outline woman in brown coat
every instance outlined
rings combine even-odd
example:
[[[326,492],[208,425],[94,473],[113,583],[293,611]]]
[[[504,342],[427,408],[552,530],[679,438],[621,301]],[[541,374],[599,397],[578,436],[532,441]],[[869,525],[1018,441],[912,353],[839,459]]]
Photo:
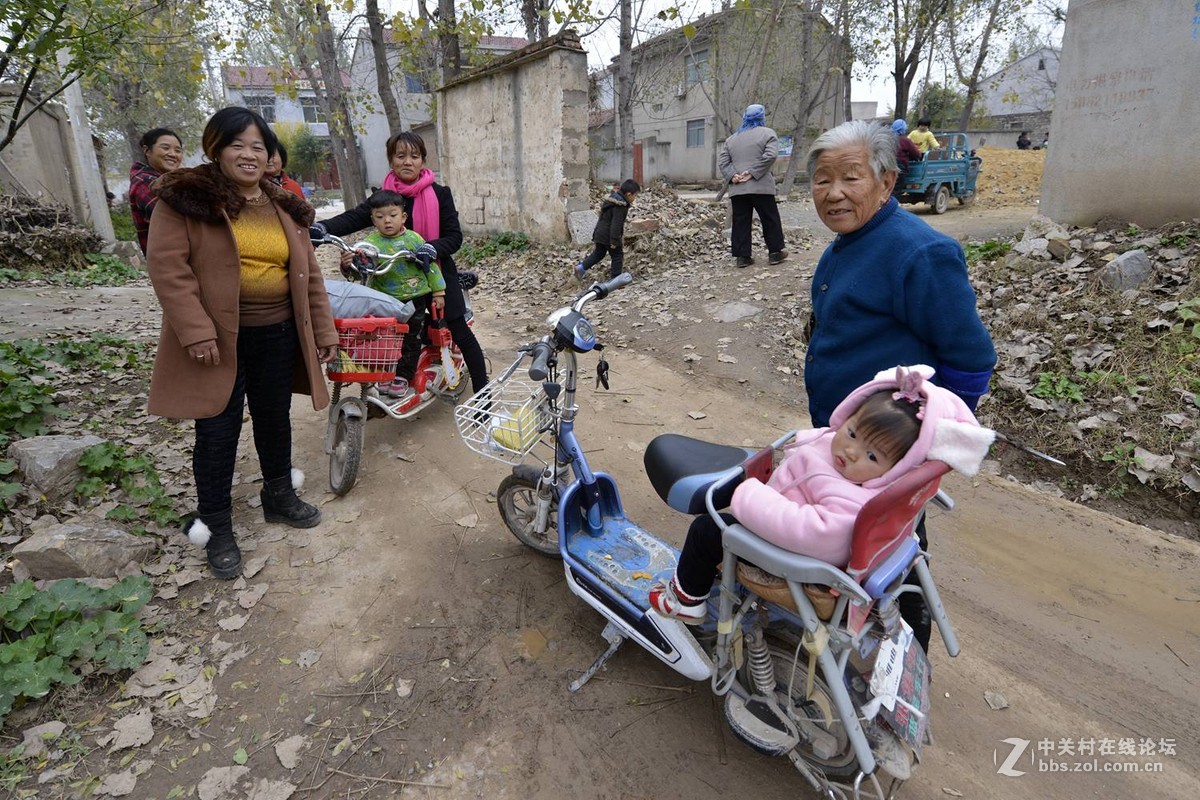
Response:
[[[244,405],[248,401],[256,447],[263,476],[262,507],[266,521],[308,528],[320,523],[320,510],[296,497],[291,460],[290,408],[292,391],[311,394],[315,410],[329,405],[320,363],[330,361],[338,343],[327,294],[306,233],[314,212],[307,203],[273,184],[265,175],[266,162],[278,144],[268,124],[254,111],[233,107],[218,111],[205,126],[201,146],[210,163],[171,172],[154,184],[159,201],[151,221],[148,245],[148,270],[164,316],[150,389],[149,411],[159,416],[197,420],[193,463],[198,499],[198,514],[184,526],[193,542],[206,547],[210,567],[217,577],[230,580],[241,573],[242,561],[232,526],[231,488]]]

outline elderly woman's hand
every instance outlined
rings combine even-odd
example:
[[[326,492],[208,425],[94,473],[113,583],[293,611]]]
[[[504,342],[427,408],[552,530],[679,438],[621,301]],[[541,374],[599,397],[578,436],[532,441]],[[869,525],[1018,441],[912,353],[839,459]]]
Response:
[[[338,348],[335,345],[330,347],[323,347],[318,349],[319,362],[327,364],[333,361]]]
[[[217,366],[220,362],[220,357],[218,347],[215,339],[213,339],[188,346],[187,350],[190,358],[205,366]]]

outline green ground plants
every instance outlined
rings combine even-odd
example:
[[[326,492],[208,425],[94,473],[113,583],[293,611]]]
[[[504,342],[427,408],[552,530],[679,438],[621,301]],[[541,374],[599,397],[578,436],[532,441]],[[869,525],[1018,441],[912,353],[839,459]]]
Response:
[[[84,667],[110,672],[136,668],[144,662],[149,652],[149,641],[136,614],[150,599],[153,589],[148,577],[137,575],[122,580],[108,589],[99,589],[73,579],[61,580],[39,591],[30,579],[12,584],[0,594],[0,725],[16,703],[45,696],[57,684],[69,685],[79,683]]]
[[[100,286],[122,286],[147,278],[143,269],[131,265],[116,256],[98,253],[90,253],[83,256],[88,265],[82,269],[64,269],[52,271],[30,270],[19,270],[11,268],[0,269],[0,284],[33,280],[40,280],[52,285],[77,287]]]
[[[65,338],[57,341],[41,342],[30,340],[0,341],[0,449],[14,438],[24,438],[44,434],[47,429],[47,421],[55,412],[54,391],[57,380],[53,364],[74,372],[87,369],[105,371],[138,368],[144,364],[147,347],[123,338],[102,333],[95,333],[86,338]]]
[[[76,486],[76,494],[83,498],[115,498],[121,502],[107,513],[106,518],[118,521],[133,523],[132,532],[140,534],[146,532],[141,522],[148,518],[163,526],[175,525],[180,518],[164,488],[152,458],[147,455],[131,455],[125,446],[111,442],[105,442],[88,448],[80,457],[79,465],[85,475]]]
[[[464,243],[457,254],[458,258],[468,265],[473,266],[487,258],[505,253],[520,252],[530,248],[531,242],[524,233],[516,232],[503,232],[498,234],[480,239],[473,239]]]

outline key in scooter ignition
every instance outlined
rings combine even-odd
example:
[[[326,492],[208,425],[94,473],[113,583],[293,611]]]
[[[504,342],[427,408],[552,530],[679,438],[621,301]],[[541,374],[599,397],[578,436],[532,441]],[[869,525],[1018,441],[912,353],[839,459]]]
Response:
[[[610,387],[608,376],[609,372],[609,364],[602,356],[598,362],[596,368],[596,388],[603,386],[607,391]]]

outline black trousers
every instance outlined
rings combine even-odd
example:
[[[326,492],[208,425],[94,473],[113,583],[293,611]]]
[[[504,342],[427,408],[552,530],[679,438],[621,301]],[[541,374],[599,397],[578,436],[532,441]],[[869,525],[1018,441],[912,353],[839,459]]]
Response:
[[[713,519],[708,514],[696,516],[690,526],[677,564],[676,575],[680,588],[687,594],[693,597],[707,597],[711,590],[723,557],[721,530]],[[732,515],[722,513],[722,517],[728,525],[737,522]]]
[[[402,341],[401,356],[397,363],[396,376],[411,381],[413,377],[425,339],[424,332],[432,295],[424,295],[416,298],[411,298],[415,311],[407,322],[408,329]]]
[[[595,242],[593,250],[582,262],[585,269],[589,269],[599,263],[607,255],[611,255],[610,278],[620,275],[623,271],[623,249]]]
[[[237,370],[234,386],[226,408],[215,417],[196,420],[193,465],[200,515],[216,513],[231,507],[231,488],[245,404],[249,406],[255,445],[264,482],[288,475],[291,468],[291,442],[290,413],[295,362],[299,354],[299,343],[294,322],[289,320],[275,325],[240,328],[237,345]]]
[[[781,220],[775,195],[771,194],[745,194],[731,197],[732,213],[731,242],[731,254],[736,258],[750,258],[752,253],[752,243],[751,239],[753,214],[757,213],[768,252],[773,253],[782,251],[785,245]]]
[[[914,631],[914,637],[921,645],[923,650],[928,653],[932,630],[932,619],[922,594],[915,592],[903,592],[898,601],[898,606],[902,617]],[[928,543],[924,516],[915,529],[922,550],[928,550]],[[905,581],[905,585],[921,586],[914,570],[908,576]]]
[[[450,332],[452,339],[462,354],[471,379],[473,392],[478,392],[487,384],[488,379],[485,355],[478,341],[464,316],[459,316],[445,321]]]

